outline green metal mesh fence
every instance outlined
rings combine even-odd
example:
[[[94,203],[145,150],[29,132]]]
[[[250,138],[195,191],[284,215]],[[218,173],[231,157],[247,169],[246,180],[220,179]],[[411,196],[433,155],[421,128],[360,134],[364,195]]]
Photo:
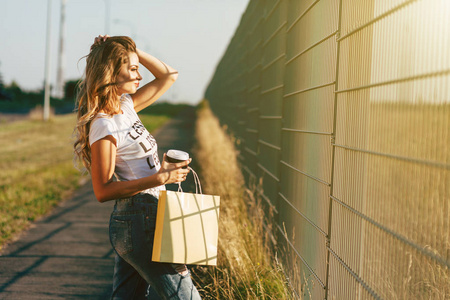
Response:
[[[210,83],[205,96],[216,114],[234,133],[239,141],[240,159],[247,178],[262,178],[261,195],[267,210],[275,213],[274,224],[291,281],[299,296],[308,299],[450,299],[450,88],[450,0],[251,0],[238,28]]]

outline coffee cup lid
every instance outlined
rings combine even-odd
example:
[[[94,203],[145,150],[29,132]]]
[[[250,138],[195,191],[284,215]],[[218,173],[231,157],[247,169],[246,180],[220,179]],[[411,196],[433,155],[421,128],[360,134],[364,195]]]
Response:
[[[168,150],[167,155],[169,157],[175,159],[184,161],[189,159],[189,154],[186,152],[180,150],[176,150],[170,149],[172,150]]]

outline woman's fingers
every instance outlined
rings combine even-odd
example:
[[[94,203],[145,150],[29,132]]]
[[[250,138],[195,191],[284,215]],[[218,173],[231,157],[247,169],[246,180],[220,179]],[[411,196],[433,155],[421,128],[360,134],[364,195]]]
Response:
[[[163,154],[163,159],[161,163],[161,172],[168,172],[169,176],[169,178],[166,183],[173,183],[185,181],[188,174],[189,174],[190,170],[186,167],[190,164],[192,160],[191,158],[188,160],[183,162],[177,163],[170,163],[166,161],[166,153]]]
[[[193,158],[191,158],[187,160],[179,163],[174,164],[176,168],[181,168],[186,167],[191,163],[192,159]]]
[[[178,168],[173,171],[174,172],[176,173],[176,181],[174,182],[181,182],[186,180],[187,176],[190,171],[191,170],[180,168]]]
[[[171,168],[175,169],[184,168],[188,166],[192,161],[192,158],[189,159],[185,161],[178,163],[171,163],[167,162],[166,158],[166,154],[164,152],[163,161],[170,165]]]
[[[99,44],[106,41],[110,36],[108,35],[98,35],[98,36],[94,38],[94,44]]]

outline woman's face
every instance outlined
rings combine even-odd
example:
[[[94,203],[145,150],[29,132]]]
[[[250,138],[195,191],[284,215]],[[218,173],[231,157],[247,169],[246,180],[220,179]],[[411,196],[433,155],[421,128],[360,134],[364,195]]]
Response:
[[[120,72],[117,79],[118,83],[118,89],[119,95],[126,94],[124,93],[130,94],[134,94],[139,86],[139,82],[142,78],[138,70],[139,66],[139,60],[137,54],[133,52],[130,52],[128,62],[122,65]]]

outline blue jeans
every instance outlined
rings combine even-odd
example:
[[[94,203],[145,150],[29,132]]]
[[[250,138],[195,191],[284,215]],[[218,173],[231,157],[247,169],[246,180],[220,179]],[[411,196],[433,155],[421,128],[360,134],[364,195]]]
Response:
[[[138,194],[132,197],[117,200],[110,218],[110,241],[117,255],[115,261],[112,299],[144,299],[147,284],[153,288],[150,294],[151,299],[159,299],[151,295],[156,293],[160,299],[186,299],[197,300],[201,298],[193,283],[188,270],[179,273],[175,269],[176,265],[165,263],[151,262],[158,199],[149,194]]]

